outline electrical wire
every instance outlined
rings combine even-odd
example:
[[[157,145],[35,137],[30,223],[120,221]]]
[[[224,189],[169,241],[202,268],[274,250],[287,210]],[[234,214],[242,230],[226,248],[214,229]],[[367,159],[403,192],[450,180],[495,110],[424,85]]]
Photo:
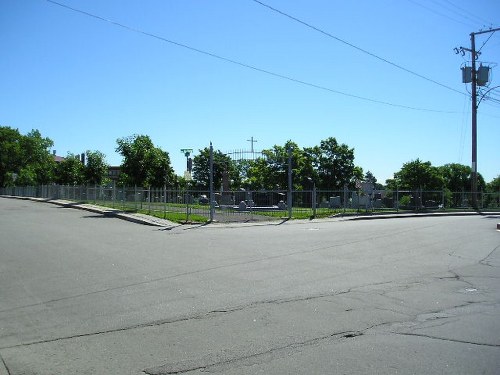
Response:
[[[470,11],[463,8],[462,8],[451,1],[449,0],[444,0],[445,2],[458,9],[465,13],[470,15],[475,18],[480,22],[478,23],[487,24],[492,24],[491,22],[481,17],[479,17],[470,12]]]
[[[337,41],[368,55],[390,65],[413,75],[430,82],[465,96],[465,93],[427,77],[413,71],[382,57],[375,54],[355,45],[332,34],[306,22],[280,10],[269,5],[259,0],[250,0],[275,12],[303,25]]]
[[[470,17],[466,14],[468,12],[460,12],[456,10],[451,7],[439,2],[440,1],[435,0],[431,0],[433,3],[445,9],[446,11],[451,12],[458,16],[468,20],[474,23],[475,24],[483,24],[483,22],[478,22],[477,19],[475,20]]]
[[[475,28],[475,25],[474,25],[467,23],[461,21],[451,17],[434,9],[422,4],[419,2],[412,0],[407,0],[412,3],[414,3],[413,4],[425,9],[432,13],[436,14],[440,16],[448,19],[457,23],[470,27]]]
[[[312,83],[274,72],[228,58],[209,52],[178,42],[138,29],[126,25],[115,21],[110,20],[94,14],[71,7],[53,0],[45,0],[48,2],[78,13],[106,22],[130,31],[145,35],[176,46],[223,61],[262,73],[279,78],[310,87],[337,94],[365,101],[388,106],[412,110],[419,111],[439,113],[458,113],[455,111],[446,111],[434,109],[416,107],[393,103],[352,94],[320,85]]]
[[[493,32],[491,32],[486,40],[482,45],[478,51],[476,52],[479,53],[486,44],[488,42],[495,32],[494,30]]]

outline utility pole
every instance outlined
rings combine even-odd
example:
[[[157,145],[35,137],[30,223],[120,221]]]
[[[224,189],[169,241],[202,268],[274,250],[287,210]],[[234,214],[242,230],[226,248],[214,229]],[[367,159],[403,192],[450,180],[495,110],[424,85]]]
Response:
[[[472,184],[471,188],[472,192],[472,204],[475,210],[478,207],[477,202],[477,85],[476,62],[477,53],[475,49],[475,33],[470,33],[471,45],[472,67],[472,80],[471,84],[472,88],[472,144]]]
[[[472,140],[472,154],[471,167],[472,171],[471,176],[472,181],[471,185],[472,203],[473,207],[477,210],[478,206],[477,192],[478,188],[477,159],[477,111],[478,107],[477,98],[477,86],[484,86],[488,83],[489,69],[491,68],[481,66],[478,72],[476,68],[476,62],[481,52],[476,51],[475,42],[475,36],[478,35],[488,33],[493,33],[500,30],[499,28],[470,33],[471,48],[470,49],[462,47],[458,48],[455,48],[455,53],[461,53],[463,57],[466,51],[471,53],[471,60],[472,60],[470,73],[467,68],[462,68],[463,72],[463,83],[471,83],[471,114],[472,132],[471,136]],[[486,79],[483,77],[478,81],[478,73],[481,73],[485,71]]]

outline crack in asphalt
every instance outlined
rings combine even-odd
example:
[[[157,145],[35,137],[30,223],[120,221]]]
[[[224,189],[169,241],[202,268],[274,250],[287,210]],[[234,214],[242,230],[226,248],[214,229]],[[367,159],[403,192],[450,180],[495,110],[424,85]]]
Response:
[[[117,290],[155,283],[180,277],[193,275],[242,265],[246,265],[270,260],[279,259],[291,256],[316,252],[350,245],[370,241],[381,238],[394,236],[394,234],[389,235],[384,235],[374,236],[367,239],[360,239],[347,242],[324,246],[319,246],[306,250],[300,250],[284,254],[265,257],[248,261],[244,261],[204,268],[192,271],[183,272],[172,275],[157,278],[134,283],[127,284],[98,290],[59,298],[39,302],[0,310],[0,313],[10,312],[27,308],[47,305],[58,302],[85,297]],[[400,234],[414,230],[401,230],[395,234]]]
[[[362,242],[367,240],[355,240],[351,242],[318,247],[306,250],[302,250],[289,253],[272,256],[256,259],[249,261],[236,262],[228,264],[205,268],[197,270],[178,273],[176,274],[124,285],[88,292],[49,300],[21,306],[14,307],[7,309],[0,310],[0,313],[9,312],[31,307],[42,306],[62,301],[74,299],[107,292],[139,286],[172,279],[180,277],[193,275],[236,266],[245,265],[297,255],[315,252],[353,244]]]
[[[148,322],[125,327],[116,328],[94,332],[85,333],[49,339],[32,341],[4,347],[0,347],[0,350],[48,343],[78,338],[96,336],[111,333],[121,332],[131,330],[189,321],[192,320],[199,320],[209,318],[223,314],[230,314],[236,312],[254,308],[264,305],[293,303],[333,297],[350,293],[369,286],[390,284],[394,281],[373,283],[361,285],[344,290],[336,291],[329,293],[323,293],[306,296],[301,296],[286,298],[255,301],[245,304],[235,306],[228,308],[222,308],[211,310],[207,312],[188,316],[174,317],[170,319],[165,319]]]
[[[148,375],[160,375],[181,374],[198,370],[208,370],[211,368],[232,364],[275,353],[314,345],[322,341],[333,339],[340,340],[354,338],[363,335],[365,331],[373,328],[379,325],[387,324],[386,322],[375,326],[371,326],[359,331],[344,331],[332,333],[299,342],[290,343],[286,345],[276,347],[263,351],[218,361],[215,360],[205,359],[205,363],[196,364],[195,361],[187,361],[168,364],[153,368],[143,370],[144,373]]]
[[[366,285],[362,285],[357,287],[330,293],[325,293],[309,296],[301,296],[293,298],[288,298],[269,300],[255,301],[250,303],[223,309],[216,309],[203,313],[180,317],[175,317],[170,319],[158,320],[130,326],[117,328],[112,329],[61,337],[44,340],[40,340],[17,344],[12,346],[0,347],[0,350],[47,343],[78,338],[87,337],[130,330],[171,324],[193,320],[197,320],[209,318],[222,314],[229,314],[247,309],[251,309],[262,305],[273,304],[282,304],[307,301],[317,299],[326,298],[349,293],[358,288],[366,287]]]
[[[424,334],[412,333],[392,332],[393,334],[405,336],[413,336],[426,338],[450,342],[460,343],[474,345],[492,347],[496,347],[496,348],[500,347],[500,344],[493,344],[476,342],[463,340],[456,339],[446,338]]]
[[[210,318],[222,314],[229,314],[267,304],[280,304],[300,302],[348,294],[353,292],[360,293],[374,293],[386,298],[391,298],[385,295],[391,291],[365,291],[359,290],[367,287],[394,283],[396,281],[389,281],[379,283],[362,285],[344,290],[337,291],[333,293],[324,293],[313,295],[270,300],[256,301],[247,304],[221,309],[215,309],[205,313],[194,315],[157,321],[126,327],[51,339],[31,342],[0,348],[0,350],[54,342],[59,341],[125,331],[193,320]],[[355,331],[350,330],[331,333],[299,342],[290,343],[282,346],[271,348],[265,351],[250,354],[224,360],[209,360],[205,363],[197,364],[193,361],[168,364],[158,367],[144,370],[142,374],[151,375],[182,374],[192,371],[205,370],[218,366],[229,365],[274,353],[313,345],[322,341],[334,338],[338,340],[354,338],[363,335],[368,331],[377,327],[394,325],[395,321],[391,320],[373,325],[361,330]],[[499,347],[500,345],[453,339],[411,332],[389,332],[398,335],[422,337],[437,340],[492,347]],[[428,312],[424,314],[437,314],[473,304],[483,304],[486,302],[469,302],[443,309]],[[412,315],[389,309],[374,307],[374,309],[385,310],[408,316],[415,321],[423,314]],[[463,282],[458,274],[453,273],[454,276],[441,277],[437,279],[450,279]],[[423,321],[446,319],[449,317],[434,317]],[[438,323],[442,326],[451,322],[447,321]],[[411,284],[416,285],[422,284],[422,280]],[[395,285],[398,290],[403,287]],[[404,286],[403,289],[407,289],[411,286]],[[6,364],[0,356],[6,369]]]
[[[3,366],[7,374],[7,375],[11,375],[11,373],[4,359],[1,355],[0,353],[0,367]]]
[[[500,249],[500,245],[496,247],[495,247],[489,254],[478,262],[480,264],[491,267],[498,267],[491,264],[486,260],[489,258],[498,250]]]

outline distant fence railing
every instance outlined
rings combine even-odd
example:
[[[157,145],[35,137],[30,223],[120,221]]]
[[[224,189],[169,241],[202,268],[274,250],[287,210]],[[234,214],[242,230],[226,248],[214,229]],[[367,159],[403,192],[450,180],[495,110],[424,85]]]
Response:
[[[108,186],[41,185],[43,186],[8,187],[0,188],[0,194],[5,195],[51,199],[59,199],[101,205],[117,209],[147,213],[166,218],[175,216],[177,221],[203,220],[234,221],[316,216],[325,217],[340,214],[390,212],[406,212],[444,210],[472,210],[473,195],[469,192],[431,191],[395,191],[381,190],[367,195],[360,191],[341,190],[337,191],[323,190],[303,190],[291,191],[292,204],[289,208],[287,190],[253,190],[221,191],[214,193],[212,204],[210,204],[210,192],[194,190],[171,190],[164,188],[151,188]],[[479,210],[500,210],[500,192],[492,193],[477,192],[476,196]]]

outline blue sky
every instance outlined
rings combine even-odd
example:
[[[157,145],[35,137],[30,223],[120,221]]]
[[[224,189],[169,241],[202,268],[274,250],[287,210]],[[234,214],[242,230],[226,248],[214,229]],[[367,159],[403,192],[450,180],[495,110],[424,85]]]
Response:
[[[476,0],[473,5],[466,0],[367,0],[349,1],[327,0],[266,0],[262,1],[331,35],[327,36],[251,0],[56,0],[62,4],[123,25],[129,29],[60,6],[45,0],[0,0],[0,43],[3,52],[0,61],[0,125],[18,128],[23,134],[34,128],[53,140],[58,154],[79,153],[89,149],[104,151],[110,164],[119,165],[122,159],[115,151],[116,139],[136,134],[148,134],[155,144],[169,153],[174,169],[181,176],[186,166],[182,148],[203,149],[212,141],[215,148],[224,152],[250,148],[250,136],[258,141],[254,147],[258,150],[284,144],[289,139],[304,147],[318,145],[322,139],[333,137],[355,149],[355,164],[371,171],[380,182],[392,177],[404,163],[419,158],[436,166],[454,162],[471,165],[471,104],[466,85],[462,84],[460,66],[471,58],[454,54],[453,47],[470,47],[470,33],[491,27],[500,27],[500,2],[496,0]],[[478,170],[489,182],[500,173],[500,103],[485,99],[478,109]],[[490,34],[476,36],[477,49],[482,46],[480,60],[493,67],[491,87],[500,86],[500,31],[487,40]],[[165,39],[250,66],[328,89],[309,86],[239,65],[170,43]],[[336,37],[447,87],[416,76],[340,42]],[[500,100],[500,88],[491,91],[495,99]],[[138,30],[163,38],[159,39],[133,30]],[[337,92],[370,99],[364,100]]]

